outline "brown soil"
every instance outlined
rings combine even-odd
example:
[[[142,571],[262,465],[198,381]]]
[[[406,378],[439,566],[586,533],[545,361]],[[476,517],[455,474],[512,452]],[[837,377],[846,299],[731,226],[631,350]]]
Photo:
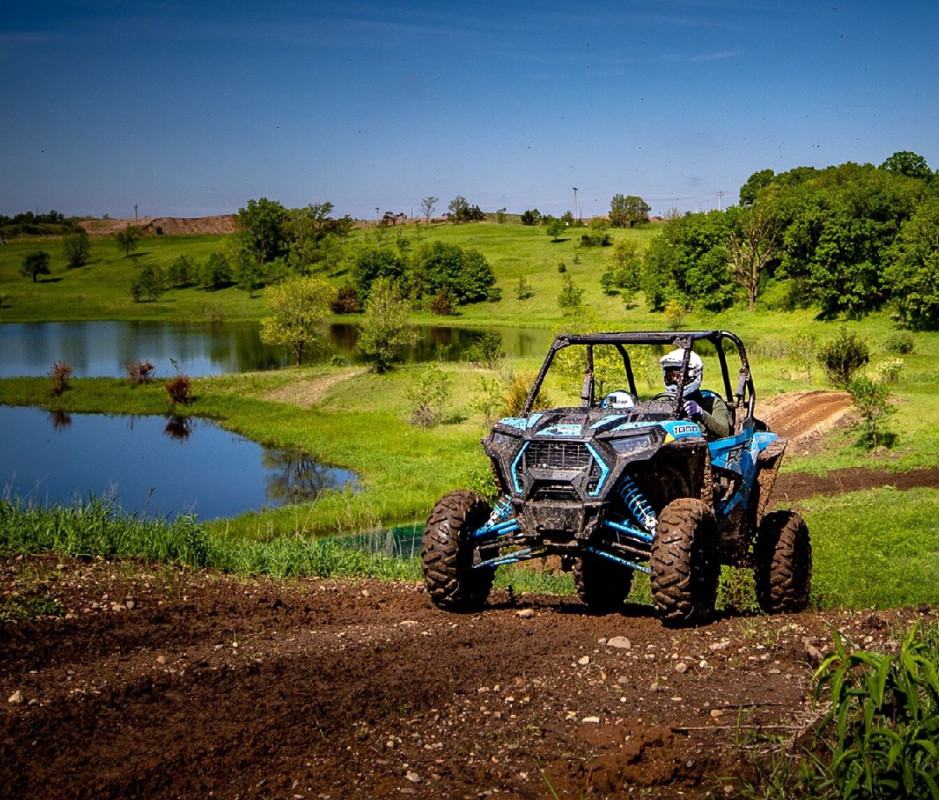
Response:
[[[915,611],[811,613],[781,617],[724,617],[700,630],[664,630],[645,607],[630,607],[622,615],[590,616],[574,598],[495,594],[491,606],[478,615],[452,615],[435,609],[420,585],[314,580],[285,584],[267,580],[241,581],[217,575],[121,562],[57,562],[53,556],[3,562],[1,567],[5,609],[34,597],[55,597],[66,616],[0,624],[0,728],[0,797],[469,798],[618,797],[645,789],[663,798],[725,796],[725,787],[756,779],[755,763],[808,731],[817,717],[809,699],[811,673],[835,626],[869,648],[890,648],[890,632],[918,615]]]
[[[129,562],[67,561],[40,556],[0,560],[0,798],[440,798],[723,797],[758,777],[758,767],[805,735],[820,716],[811,701],[811,675],[837,628],[868,649],[891,649],[895,632],[931,609],[816,613],[776,617],[725,616],[698,630],[663,629],[648,607],[628,606],[623,614],[591,616],[575,598],[496,592],[485,612],[460,616],[435,609],[420,584],[306,579],[288,584]],[[782,475],[777,489],[781,500],[888,483],[905,489],[907,477],[853,470],[819,479]],[[15,611],[55,600],[62,615],[17,620]],[[937,485],[936,470],[909,478],[910,483]],[[834,411],[803,428],[833,424]],[[788,418],[795,417],[801,401],[793,399]]]
[[[137,219],[85,219],[79,223],[90,235],[97,236],[113,235],[127,227],[134,225],[140,228],[145,235],[158,235],[159,231],[166,235],[199,234],[229,234],[236,230],[234,215],[215,216],[194,218],[145,217]]]

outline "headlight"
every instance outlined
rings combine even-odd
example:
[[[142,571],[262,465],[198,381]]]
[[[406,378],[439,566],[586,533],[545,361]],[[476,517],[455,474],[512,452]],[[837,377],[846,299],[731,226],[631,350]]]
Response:
[[[645,434],[613,439],[609,443],[617,453],[624,454],[649,447],[653,444],[653,438],[651,434]]]

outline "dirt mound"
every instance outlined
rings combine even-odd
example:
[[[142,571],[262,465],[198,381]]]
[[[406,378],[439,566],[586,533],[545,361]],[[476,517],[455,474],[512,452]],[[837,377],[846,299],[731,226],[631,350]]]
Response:
[[[802,445],[808,440],[816,439],[826,432],[842,424],[851,409],[851,395],[845,391],[829,391],[815,390],[802,392],[792,392],[780,394],[758,405],[757,415],[769,425],[770,429],[797,445]]]
[[[192,218],[160,217],[147,217],[136,219],[88,219],[78,222],[90,235],[101,236],[112,235],[131,225],[141,228],[145,235],[157,235],[161,232],[166,235],[207,234],[228,234],[237,230],[234,215],[215,216]]]
[[[704,628],[678,632],[662,628],[645,606],[627,607],[624,615],[592,616],[573,598],[495,593],[492,606],[476,616],[447,614],[434,608],[420,584],[307,580],[286,584],[126,562],[67,562],[41,557],[0,561],[0,693],[0,798],[53,797],[477,798],[494,794],[510,798],[654,795],[659,798],[725,796],[725,787],[754,776],[753,758],[791,744],[815,719],[810,699],[811,673],[835,626],[870,648],[889,648],[888,633],[917,616],[912,611],[807,613],[789,617],[725,617]],[[64,616],[15,621],[21,608],[57,609]]]

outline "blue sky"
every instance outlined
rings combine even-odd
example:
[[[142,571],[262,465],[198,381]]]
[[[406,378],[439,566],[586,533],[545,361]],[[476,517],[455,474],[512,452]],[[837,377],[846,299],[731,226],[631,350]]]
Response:
[[[419,214],[422,197],[439,196],[438,213],[458,194],[487,211],[538,208],[545,214],[573,210],[575,185],[580,215],[606,213],[614,193],[641,195],[656,213],[725,207],[737,201],[739,187],[754,171],[857,162],[879,164],[895,151],[913,150],[939,168],[939,5],[931,0],[800,2],[729,0],[475,2],[238,2],[101,2],[37,0],[4,10],[0,30],[0,214],[55,209],[69,215],[132,217],[137,203],[139,216],[198,216],[234,212],[252,198],[267,197],[292,207],[331,201],[337,213],[373,219],[376,209]]]

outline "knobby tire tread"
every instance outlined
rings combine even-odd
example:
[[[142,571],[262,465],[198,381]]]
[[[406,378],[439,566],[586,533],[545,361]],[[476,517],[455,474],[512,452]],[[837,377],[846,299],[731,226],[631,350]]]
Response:
[[[587,554],[574,560],[573,567],[573,576],[579,598],[594,613],[611,613],[621,609],[631,589],[633,571],[601,557]]]
[[[671,627],[698,624],[708,621],[713,615],[720,569],[713,513],[705,503],[695,498],[685,497],[673,501],[660,512],[658,528],[651,552],[651,589],[656,613],[663,623]]]
[[[759,605],[765,613],[796,613],[805,609],[810,598],[812,570],[812,548],[808,529],[801,515],[796,512],[783,510],[773,512],[765,516],[758,532],[754,549],[756,594]]]
[[[490,513],[490,505],[481,495],[467,490],[456,490],[442,497],[431,512],[424,531],[421,555],[424,580],[432,601],[440,608],[456,611],[475,610],[483,606],[491,590],[495,569],[473,569],[473,544],[465,537],[468,532],[475,530],[485,523]]]

